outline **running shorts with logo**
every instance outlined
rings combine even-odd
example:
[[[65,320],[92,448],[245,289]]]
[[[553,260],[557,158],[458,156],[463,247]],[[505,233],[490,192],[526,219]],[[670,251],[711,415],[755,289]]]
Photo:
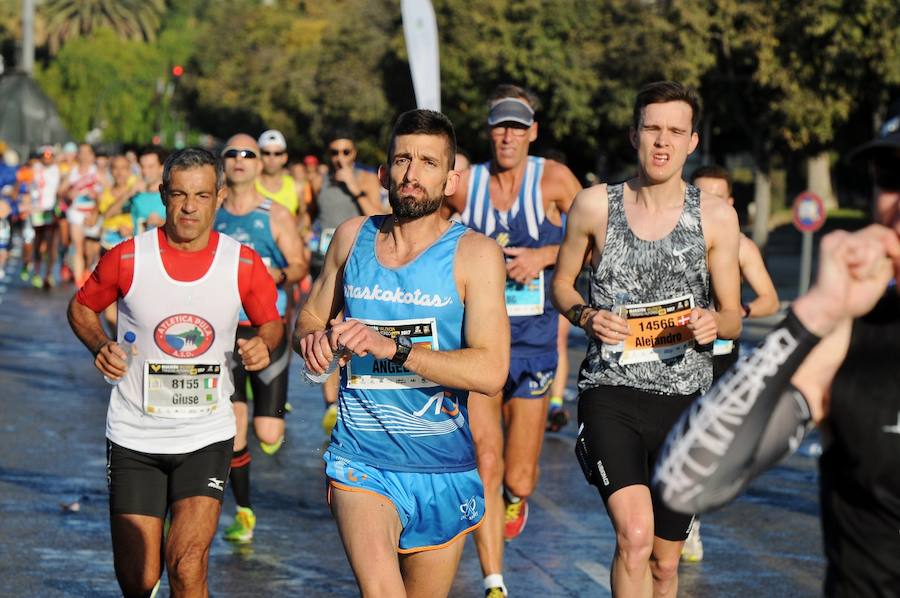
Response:
[[[286,332],[281,342],[271,354],[270,363],[264,370],[249,373],[239,361],[232,368],[235,390],[231,397],[232,402],[248,402],[246,389],[248,377],[253,395],[254,417],[271,417],[284,418],[288,386],[290,353],[287,340],[290,336]],[[237,339],[249,340],[258,334],[258,329],[250,326],[239,326],[235,335],[236,341],[234,355],[238,355]]]
[[[207,496],[223,502],[225,482],[228,478],[233,448],[233,438],[214,443],[189,453],[179,454],[144,453],[125,448],[107,439],[107,477],[111,515],[134,514],[164,518],[171,504],[182,499],[197,496]]]
[[[463,535],[475,530],[480,526],[485,510],[483,486],[476,468],[468,471],[433,473],[390,471],[371,466],[336,455],[330,450],[324,454],[330,504],[332,489],[355,492],[367,492],[387,498],[395,507],[402,527],[398,550],[401,555],[441,548]]]
[[[511,358],[508,377],[503,389],[504,401],[513,398],[536,399],[544,398],[553,382],[558,362],[558,356],[554,351],[540,356]]]
[[[575,453],[588,482],[597,487],[605,504],[616,491],[631,485],[650,486],[650,476],[662,445],[668,433],[683,412],[699,394],[686,395],[663,395],[628,387],[598,386],[582,392],[578,405],[579,434],[576,443]],[[662,500],[653,497],[654,535],[666,540],[679,541],[686,539],[694,516],[674,512],[666,507]]]

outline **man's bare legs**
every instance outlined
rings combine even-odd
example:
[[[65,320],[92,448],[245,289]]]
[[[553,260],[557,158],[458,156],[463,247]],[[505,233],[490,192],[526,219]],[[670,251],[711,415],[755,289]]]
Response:
[[[470,424],[476,452],[478,471],[484,487],[485,505],[484,521],[481,527],[474,532],[474,540],[478,553],[483,576],[494,575],[502,575],[504,542],[503,533],[505,508],[502,492],[502,486],[504,466],[503,459],[503,432],[501,418],[501,395],[490,397],[477,393],[471,392],[468,403]]]
[[[614,595],[628,597],[653,597],[673,596],[677,594],[677,570],[683,542],[664,540],[654,536],[654,525],[653,510],[649,488],[643,485],[631,485],[614,492],[606,503],[616,534],[617,542],[611,569],[612,590]]]
[[[172,596],[178,598],[204,597],[208,595],[207,578],[209,548],[218,522],[220,505],[216,498],[197,496],[176,501],[171,507],[171,525],[166,539],[164,556],[169,575],[169,581]],[[162,574],[162,563],[163,519],[146,515],[125,514],[111,516],[111,529],[116,576],[124,597],[148,596]]]

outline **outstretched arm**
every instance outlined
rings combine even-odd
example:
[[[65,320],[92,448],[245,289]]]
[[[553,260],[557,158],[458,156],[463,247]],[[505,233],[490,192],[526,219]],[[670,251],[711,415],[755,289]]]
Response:
[[[840,230],[822,239],[820,269],[815,288],[796,301],[786,320],[682,416],[667,438],[655,472],[653,484],[668,506],[680,512],[697,512],[715,508],[734,498],[756,475],[797,448],[810,421],[818,422],[827,417],[826,394],[848,348],[853,318],[867,313],[882,295],[894,271],[893,263],[900,263],[900,242],[893,231],[877,225],[852,234]]]

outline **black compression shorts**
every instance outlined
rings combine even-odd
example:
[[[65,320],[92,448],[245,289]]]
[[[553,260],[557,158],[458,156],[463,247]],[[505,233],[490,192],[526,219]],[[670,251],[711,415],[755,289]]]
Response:
[[[253,395],[253,417],[271,417],[284,418],[288,384],[289,371],[288,367],[290,355],[288,344],[289,335],[285,333],[282,341],[271,355],[270,364],[263,370],[255,372],[247,372],[239,359],[237,343],[235,346],[235,359],[237,363],[232,372],[233,374],[235,390],[230,399],[234,402],[247,402],[247,378],[249,380]],[[257,329],[249,326],[239,326],[236,335],[236,339],[249,339],[257,334]]]
[[[666,436],[681,414],[698,395],[662,395],[627,387],[600,386],[586,390],[580,395],[578,405],[579,436],[576,441],[576,455],[589,483],[597,487],[605,503],[618,490],[631,485],[643,485],[649,487],[654,464]],[[681,514],[668,509],[658,497],[652,496],[655,536],[666,540],[679,541],[686,539],[694,516]]]
[[[164,518],[170,505],[179,500],[195,496],[210,496],[222,503],[225,483],[228,478],[233,449],[233,439],[214,443],[191,453],[179,454],[154,454],[135,451],[120,446],[107,439],[107,469],[110,511],[111,515],[136,514]]]

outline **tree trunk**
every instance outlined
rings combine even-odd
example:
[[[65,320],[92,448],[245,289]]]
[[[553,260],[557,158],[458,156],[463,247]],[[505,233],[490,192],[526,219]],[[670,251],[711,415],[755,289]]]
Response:
[[[830,163],[830,157],[828,153],[824,151],[807,159],[807,189],[817,195],[823,200],[826,210],[836,209],[838,205],[833,189],[831,180]]]
[[[752,234],[753,240],[758,247],[763,248],[767,242],[769,217],[771,206],[771,180],[768,172],[757,165],[754,170],[754,208]]]

